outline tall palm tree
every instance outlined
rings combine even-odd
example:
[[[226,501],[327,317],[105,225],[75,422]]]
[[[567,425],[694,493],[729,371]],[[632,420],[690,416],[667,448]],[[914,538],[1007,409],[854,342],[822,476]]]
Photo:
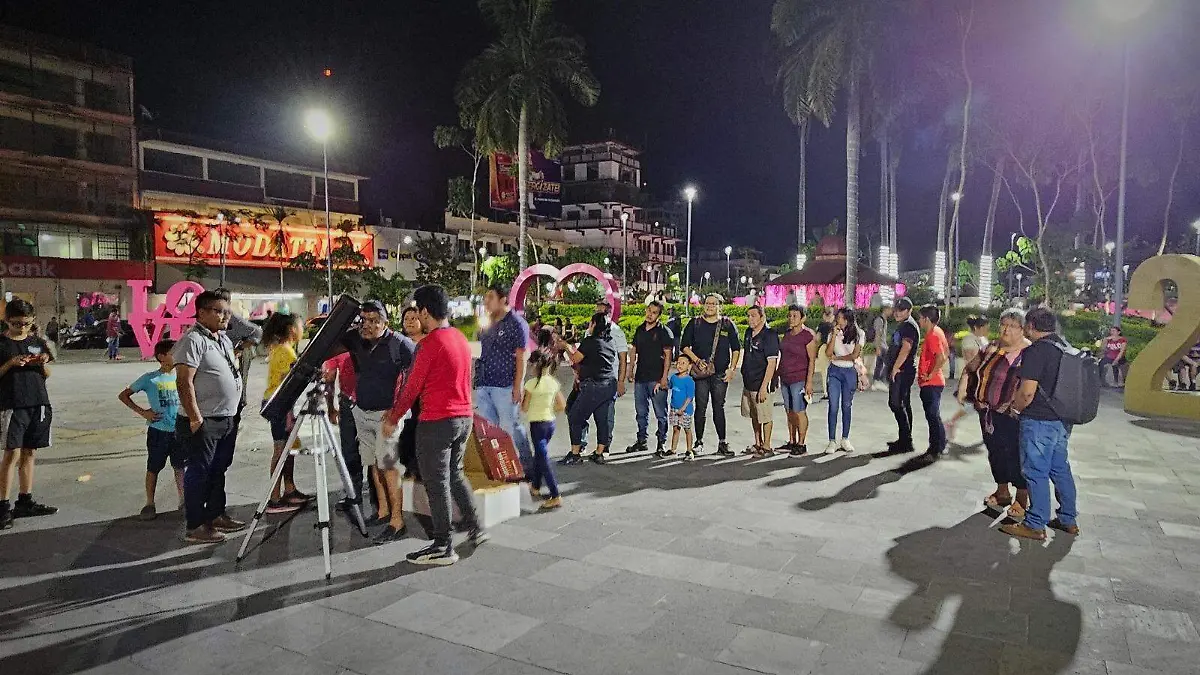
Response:
[[[778,77],[786,110],[806,112],[827,126],[831,123],[839,93],[844,88],[846,93],[847,119],[846,143],[847,175],[846,245],[847,253],[845,299],[847,306],[854,307],[857,278],[859,228],[858,209],[859,162],[862,126],[862,99],[868,72],[881,30],[881,19],[894,2],[874,0],[776,0],[772,13],[771,28],[782,51]]]
[[[463,127],[474,129],[478,145],[487,152],[515,150],[518,158],[519,212],[519,266],[526,266],[526,231],[528,219],[528,180],[530,147],[538,147],[549,157],[558,153],[566,139],[565,112],[560,94],[564,92],[583,106],[592,106],[598,101],[600,86],[586,62],[584,42],[551,16],[553,0],[480,0],[479,6],[486,20],[498,33],[498,38],[466,66],[457,85],[456,98]]]
[[[256,221],[262,222],[268,219],[275,221],[276,227],[274,231],[270,236],[271,253],[277,257],[279,262],[279,283],[281,299],[285,290],[284,283],[284,271],[288,258],[286,254],[287,248],[287,238],[285,228],[285,220],[296,213],[280,205],[272,205],[261,212],[253,215]]]

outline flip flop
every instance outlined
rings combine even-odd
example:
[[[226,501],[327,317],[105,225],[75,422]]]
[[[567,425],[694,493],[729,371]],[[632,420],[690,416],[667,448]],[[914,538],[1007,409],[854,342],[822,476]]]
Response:
[[[1003,510],[1013,503],[1011,496],[1005,501],[1002,502],[998,500],[995,493],[993,493],[986,498],[983,503],[989,509],[997,511]]]

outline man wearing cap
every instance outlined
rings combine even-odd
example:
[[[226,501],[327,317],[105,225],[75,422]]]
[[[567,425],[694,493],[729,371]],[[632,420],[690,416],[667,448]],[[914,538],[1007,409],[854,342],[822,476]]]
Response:
[[[388,326],[387,310],[378,300],[368,300],[360,306],[361,325],[358,334],[348,334],[345,343],[354,369],[356,402],[353,412],[362,465],[376,468],[373,474],[378,496],[378,511],[366,521],[368,526],[386,525],[374,540],[377,545],[402,538],[405,530],[402,508],[401,473],[398,464],[398,446],[395,439],[385,438],[381,432],[381,423],[385,412],[391,408],[399,381],[412,364],[415,345],[409,338],[394,332]]]
[[[895,303],[893,315],[898,323],[890,338],[888,353],[888,361],[890,365],[889,388],[889,407],[896,419],[899,433],[898,440],[888,443],[889,453],[899,454],[914,451],[912,434],[913,420],[911,401],[911,391],[916,375],[916,363],[914,357],[917,353],[917,347],[920,341],[920,329],[918,324],[912,317],[913,303],[908,297],[901,297]]]

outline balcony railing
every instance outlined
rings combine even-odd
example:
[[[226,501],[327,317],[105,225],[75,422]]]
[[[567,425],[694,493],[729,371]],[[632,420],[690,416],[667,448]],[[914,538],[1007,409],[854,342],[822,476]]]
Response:
[[[565,219],[553,222],[552,227],[558,229],[582,230],[595,229],[601,229],[618,231],[623,228],[621,218],[595,218]],[[630,220],[628,224],[628,232],[632,234],[638,234],[656,236],[667,238],[677,238],[675,227],[667,226],[655,227],[652,223],[637,222]]]
[[[140,188],[144,190],[203,197],[213,199],[256,204],[282,203],[317,210],[324,210],[324,195],[313,195],[307,200],[297,200],[271,196],[269,201],[262,187],[241,185],[212,181],[151,171],[143,171],[140,175]],[[359,214],[359,201],[330,197],[330,211],[339,213]]]

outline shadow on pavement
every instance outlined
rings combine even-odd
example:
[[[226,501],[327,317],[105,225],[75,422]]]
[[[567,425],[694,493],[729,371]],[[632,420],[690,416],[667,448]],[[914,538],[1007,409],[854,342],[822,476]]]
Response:
[[[1132,420],[1133,425],[1143,429],[1185,437],[1200,439],[1200,422],[1180,419],[1160,418],[1151,419],[1144,418]],[[1200,407],[1200,399],[1196,404]]]

